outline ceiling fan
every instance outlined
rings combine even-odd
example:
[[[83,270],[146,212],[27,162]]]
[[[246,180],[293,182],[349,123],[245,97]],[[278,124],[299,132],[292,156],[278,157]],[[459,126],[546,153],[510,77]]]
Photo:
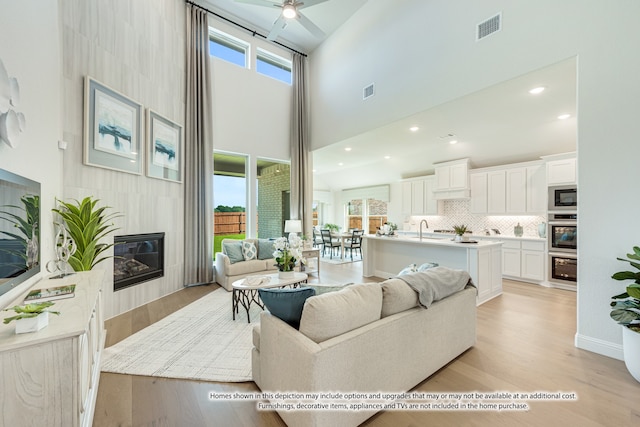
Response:
[[[285,0],[281,3],[273,3],[273,1],[255,0],[235,0],[236,2],[281,9],[280,15],[274,23],[272,28],[267,37],[268,40],[275,40],[284,28],[286,27],[290,20],[295,19],[308,31],[316,37],[322,38],[326,35],[321,29],[300,12],[300,10],[326,1],[328,0]]]

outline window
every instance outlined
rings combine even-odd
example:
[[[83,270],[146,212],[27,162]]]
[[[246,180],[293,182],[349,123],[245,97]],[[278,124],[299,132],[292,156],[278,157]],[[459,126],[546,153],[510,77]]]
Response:
[[[290,61],[266,51],[259,48],[257,50],[257,72],[289,84],[292,84],[292,65]]]
[[[210,28],[210,54],[215,57],[222,59],[240,66],[247,69],[247,61],[249,48],[249,44],[239,39],[214,29]]]

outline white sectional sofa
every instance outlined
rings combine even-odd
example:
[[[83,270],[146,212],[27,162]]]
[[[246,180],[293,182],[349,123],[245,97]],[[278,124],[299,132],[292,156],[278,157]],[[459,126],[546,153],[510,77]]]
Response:
[[[216,253],[215,260],[215,274],[216,282],[228,291],[232,290],[232,283],[249,275],[268,274],[274,273],[278,270],[275,264],[275,260],[272,255],[274,250],[272,242],[260,239],[245,239],[241,241],[230,239],[222,239],[222,244],[223,252]],[[253,243],[257,250],[257,255],[258,259],[244,260],[245,259],[233,261],[225,250],[225,244],[243,242],[243,241]]]
[[[399,392],[408,391],[476,343],[476,289],[470,286],[434,303],[427,309],[419,306],[416,292],[400,279],[390,279],[380,283],[352,285],[343,290],[315,296],[305,300],[299,331],[268,312],[262,312],[260,325],[254,326],[252,359],[253,379],[261,390],[273,392]],[[290,411],[278,408],[278,413],[290,427],[315,426],[319,427],[356,426],[375,414],[379,410],[343,411]]]

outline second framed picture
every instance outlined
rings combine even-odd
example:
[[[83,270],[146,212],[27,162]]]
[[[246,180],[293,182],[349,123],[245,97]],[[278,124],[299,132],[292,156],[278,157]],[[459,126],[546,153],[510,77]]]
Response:
[[[178,182],[182,182],[182,161],[183,144],[182,127],[175,123],[160,115],[151,109],[147,109],[147,175],[150,177]]]

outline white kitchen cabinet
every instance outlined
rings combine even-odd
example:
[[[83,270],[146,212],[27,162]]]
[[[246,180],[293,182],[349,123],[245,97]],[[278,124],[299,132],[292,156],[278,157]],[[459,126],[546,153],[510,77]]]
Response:
[[[530,214],[537,214],[541,215],[546,213],[547,209],[547,194],[546,171],[544,165],[528,166],[526,172],[527,181],[526,186],[526,212]]]
[[[412,206],[411,213],[415,215],[421,215],[425,214],[425,189],[424,180],[411,181],[412,195]]]
[[[413,215],[441,215],[443,208],[443,202],[435,199],[433,191],[435,186],[435,177],[432,175],[424,177],[402,182],[402,213]]]
[[[521,267],[521,259],[520,242],[516,241],[504,240],[502,248],[502,272],[504,276],[520,277]]]
[[[412,186],[410,181],[405,181],[401,183],[402,201],[402,214],[411,214],[412,206]]]
[[[435,164],[435,182],[434,197],[439,200],[465,198],[469,198],[469,184],[468,180],[469,164],[469,158],[459,160]]]
[[[57,300],[52,308],[60,312],[60,316],[50,315],[48,326],[38,332],[18,335],[14,334],[15,323],[0,326],[0,384],[0,393],[3,397],[3,410],[0,414],[0,425],[12,426],[31,425],[92,426],[100,374],[100,361],[105,339],[101,293],[104,270],[94,270],[89,272],[76,273],[63,279],[39,281],[34,287],[39,288],[76,284],[75,297]],[[11,305],[21,304],[21,299]]]
[[[502,269],[503,275],[515,279],[521,279],[526,281],[541,282],[545,281],[545,249],[546,241],[520,240],[512,240],[504,239],[502,251]]]
[[[506,211],[506,174],[504,170],[498,170],[496,171],[491,171],[487,173],[488,197],[488,208],[487,210],[489,214],[504,214]]]
[[[505,171],[506,183],[506,213],[511,214],[517,214],[526,212],[527,188],[527,183],[526,168],[521,167],[519,168],[510,168]]]
[[[545,242],[521,241],[521,267],[520,278],[527,279],[538,281],[545,281]]]
[[[473,214],[486,214],[487,212],[488,193],[487,180],[487,172],[481,172],[477,173],[469,173],[470,193],[470,212]]]
[[[546,172],[547,184],[548,186],[561,185],[576,184],[577,180],[577,164],[575,156],[556,160],[549,160],[546,164]]]

